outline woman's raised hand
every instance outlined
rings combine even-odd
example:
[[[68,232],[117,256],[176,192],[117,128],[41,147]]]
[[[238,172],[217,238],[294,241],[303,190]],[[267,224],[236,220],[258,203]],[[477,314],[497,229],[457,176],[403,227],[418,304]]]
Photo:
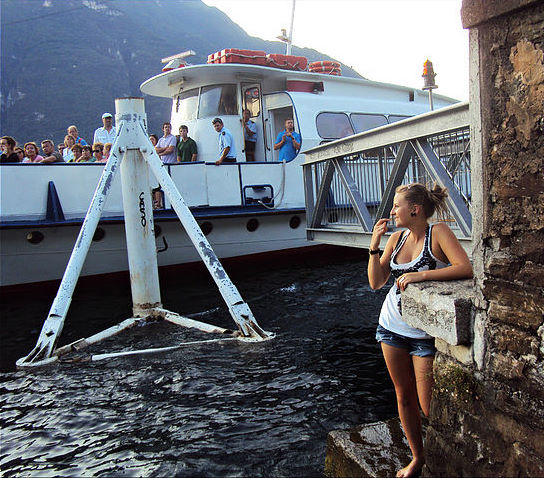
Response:
[[[388,222],[391,220],[388,218],[382,218],[374,225],[370,246],[370,250],[375,250],[379,248],[381,239],[383,235],[387,232]]]

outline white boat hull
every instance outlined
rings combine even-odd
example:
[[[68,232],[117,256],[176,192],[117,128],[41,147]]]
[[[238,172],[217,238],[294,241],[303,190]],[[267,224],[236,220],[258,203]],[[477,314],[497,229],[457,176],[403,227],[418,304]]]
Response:
[[[79,231],[79,226],[0,229],[1,251],[1,264],[0,277],[2,286],[7,286],[60,279],[63,274]],[[207,219],[214,228],[207,237],[219,258],[230,258],[254,254],[312,246],[316,245],[306,241],[305,220],[304,214],[272,214],[265,216],[248,216]],[[82,271],[83,276],[98,275],[128,270],[124,224],[117,224],[102,224],[98,227],[104,231],[104,237],[99,241],[93,242]],[[179,221],[169,220],[154,223],[162,231],[156,239],[159,267],[198,262],[200,258]],[[45,236],[39,244],[31,244],[27,239],[27,235],[37,231]],[[253,233],[247,230],[248,219],[258,219],[259,226]],[[300,225],[295,229],[291,228],[289,222],[294,215],[301,218]]]

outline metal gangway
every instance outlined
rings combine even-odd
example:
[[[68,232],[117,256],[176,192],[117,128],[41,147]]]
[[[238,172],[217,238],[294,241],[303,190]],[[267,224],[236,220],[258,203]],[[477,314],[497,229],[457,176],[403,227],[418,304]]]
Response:
[[[143,98],[120,98],[115,100],[117,135],[78,236],[56,296],[43,325],[35,347],[28,355],[16,361],[18,368],[36,367],[51,364],[73,352],[82,354],[82,350],[128,329],[165,320],[174,324],[206,332],[221,334],[219,338],[174,344],[166,347],[118,351],[76,357],[76,361],[96,361],[131,355],[172,351],[184,346],[202,343],[233,341],[260,341],[273,338],[274,334],[260,328],[250,309],[226,273],[150,141],[147,132],[147,121]],[[120,171],[133,308],[133,316],[103,331],[60,347],[57,347],[76,285],[117,170]],[[151,196],[150,172],[153,174],[171,203],[186,232],[214,280],[238,329],[234,331],[191,319],[163,308],[161,302]]]
[[[307,240],[330,244],[364,248],[369,247],[373,226],[378,219],[388,217],[392,207],[396,186],[413,182],[428,184],[436,183],[448,188],[447,212],[439,217],[431,218],[432,221],[447,221],[467,252],[471,254],[472,217],[470,212],[471,200],[470,138],[469,105],[465,102],[414,117],[321,145],[306,151],[303,167],[307,218]]]

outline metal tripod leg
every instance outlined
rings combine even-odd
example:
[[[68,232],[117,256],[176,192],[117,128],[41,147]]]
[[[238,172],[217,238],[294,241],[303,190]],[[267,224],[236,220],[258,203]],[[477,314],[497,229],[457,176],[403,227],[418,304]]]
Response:
[[[238,291],[227,275],[155,151],[147,136],[145,111],[142,98],[122,98],[116,100],[118,133],[113,145],[111,155],[105,167],[81,228],[58,291],[42,329],[36,345],[30,353],[16,362],[17,367],[31,367],[45,365],[58,359],[59,353],[55,353],[55,346],[62,330],[73,293],[96,229],[118,166],[122,164],[123,200],[126,227],[131,230],[127,234],[127,247],[135,316],[139,317],[163,311],[161,307],[153,228],[153,218],[149,195],[148,167],[152,170],[172,203],[184,227],[219,288],[232,316],[245,339],[263,340],[273,336],[259,327],[249,307],[242,299]],[[67,351],[73,347],[77,349],[76,344],[72,344],[67,348],[62,346],[58,351]],[[115,327],[105,332],[110,335],[119,328]],[[125,160],[121,162],[120,152]],[[142,152],[144,160],[138,155]],[[126,324],[119,324],[123,329]]]
[[[63,328],[66,315],[69,308],[74,290],[78,280],[106,201],[107,196],[120,161],[119,148],[123,134],[123,127],[121,126],[116,139],[112,147],[110,156],[106,164],[84,220],[56,296],[45,321],[35,347],[28,355],[16,361],[17,367],[27,367],[43,365],[54,361],[58,358],[52,355],[57,341]]]
[[[217,285],[221,294],[227,305],[230,313],[243,335],[247,337],[262,339],[268,338],[272,335],[260,328],[255,319],[248,305],[244,302],[237,289],[228,276],[188,207],[149,140],[145,138],[149,144],[147,148],[142,149],[142,153],[149,166],[172,205],[188,235]]]

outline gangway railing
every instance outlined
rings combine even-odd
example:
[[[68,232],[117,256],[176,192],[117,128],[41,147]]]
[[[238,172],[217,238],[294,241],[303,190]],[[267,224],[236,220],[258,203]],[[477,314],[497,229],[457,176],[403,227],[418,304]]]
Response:
[[[374,223],[381,218],[389,216],[396,187],[413,182],[428,184],[437,183],[448,188],[447,211],[442,216],[430,219],[447,221],[467,251],[471,250],[472,217],[470,211],[471,199],[469,103],[460,103],[341,139],[305,151],[305,161],[303,165],[307,219],[307,240],[331,244],[368,248]]]

